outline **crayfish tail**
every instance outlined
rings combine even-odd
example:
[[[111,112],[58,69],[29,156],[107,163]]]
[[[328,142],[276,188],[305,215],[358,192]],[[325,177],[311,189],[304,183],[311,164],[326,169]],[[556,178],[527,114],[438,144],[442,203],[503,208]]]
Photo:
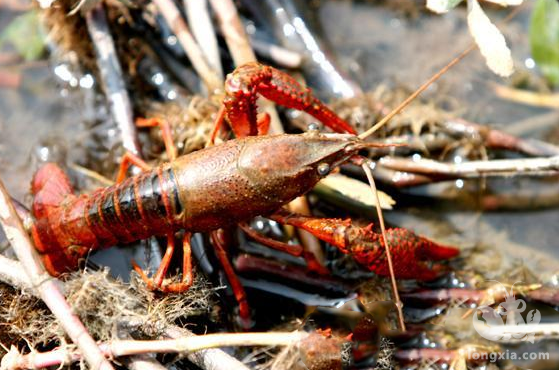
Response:
[[[34,201],[33,205],[34,209],[34,214],[37,216],[39,210],[39,218],[44,206],[59,206],[68,195],[74,193],[67,176],[59,166],[53,163],[45,163],[36,173],[33,178],[31,191],[34,197]],[[36,206],[40,209],[35,209]]]
[[[70,199],[80,204],[79,198],[74,195],[68,177],[60,167],[53,163],[47,163],[36,172],[32,182],[32,192],[35,198],[32,205],[34,220],[31,232],[34,243],[48,272],[53,276],[57,276],[64,272],[77,267],[79,261],[88,250],[80,246],[70,245],[73,240],[67,240],[67,231],[62,225],[64,219],[72,218],[72,216],[83,214],[81,207],[72,207],[68,208],[64,206]]]

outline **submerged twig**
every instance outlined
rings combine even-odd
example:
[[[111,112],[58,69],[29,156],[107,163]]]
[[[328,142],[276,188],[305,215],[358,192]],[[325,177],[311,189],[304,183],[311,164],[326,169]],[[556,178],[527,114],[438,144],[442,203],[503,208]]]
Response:
[[[257,54],[271,60],[275,63],[281,66],[288,68],[299,68],[301,65],[303,60],[303,56],[297,52],[283,47],[275,44],[269,43],[265,41],[255,38],[251,38],[251,44]]]
[[[165,370],[168,369],[157,361],[157,360],[147,355],[139,355],[135,356],[131,356],[126,363],[127,367],[131,370]]]
[[[236,9],[235,5],[232,0],[209,0],[219,20],[220,26],[224,37],[232,57],[237,66],[250,62],[256,61],[256,57],[250,43]]]
[[[114,43],[109,30],[108,23],[103,5],[99,2],[96,6],[85,14],[87,28],[94,46],[97,57],[97,64],[99,69],[103,87],[112,113],[113,118],[120,131],[124,148],[128,151],[139,156],[141,152],[133,119],[133,115],[131,102],[123,80],[121,67],[117,57]]]
[[[26,273],[33,288],[37,290],[41,298],[56,317],[70,338],[78,347],[89,365],[93,369],[113,369],[110,363],[106,360],[95,342],[74,312],[66,301],[55,280],[45,270],[13,206],[2,181],[0,181],[0,219],[3,229]]]
[[[458,133],[463,135],[478,136],[482,139],[485,146],[495,149],[504,149],[523,153],[534,156],[548,156],[559,155],[559,147],[549,143],[534,139],[526,139],[515,136],[500,130],[462,119],[450,119],[443,122],[443,127],[451,133]]]
[[[187,359],[202,369],[213,370],[249,370],[243,363],[220,349],[214,348],[209,348],[186,354]],[[185,329],[174,326],[170,326],[165,331],[165,336],[172,339],[176,339],[183,337],[194,336],[193,333]]]
[[[512,88],[498,84],[492,84],[495,93],[498,97],[519,103],[533,106],[557,109],[559,106],[559,94],[545,94],[524,90]]]
[[[186,357],[193,363],[202,369],[223,370],[249,370],[241,362],[219,349],[207,349],[188,354]],[[32,289],[32,284],[30,283],[20,262],[12,260],[0,255],[0,281],[11,285],[20,289],[27,289],[30,294],[38,296],[38,292]],[[182,337],[196,335],[185,329],[170,325],[164,331],[164,337],[176,339]],[[134,328],[134,322],[129,322],[123,319],[121,322],[124,327]],[[62,288],[66,288],[66,283],[59,282]],[[157,321],[151,325],[158,325]],[[3,361],[9,361],[9,358]]]

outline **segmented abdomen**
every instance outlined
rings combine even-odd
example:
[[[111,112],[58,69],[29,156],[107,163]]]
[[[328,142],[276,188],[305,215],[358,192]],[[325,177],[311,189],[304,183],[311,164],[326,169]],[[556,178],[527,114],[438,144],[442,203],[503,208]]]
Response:
[[[98,241],[98,246],[109,246],[119,242],[126,243],[156,235],[161,235],[180,228],[177,217],[182,211],[182,206],[179,199],[177,183],[172,169],[169,165],[165,165],[127,179],[121,183],[104,189],[91,195],[84,208],[84,216],[89,229],[96,237]]]

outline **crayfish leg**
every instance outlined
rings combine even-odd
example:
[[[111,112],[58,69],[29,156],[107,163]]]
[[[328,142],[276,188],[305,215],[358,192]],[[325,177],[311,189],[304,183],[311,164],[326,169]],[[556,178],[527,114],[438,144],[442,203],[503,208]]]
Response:
[[[238,226],[251,238],[265,246],[297,257],[303,255],[303,248],[299,245],[293,245],[279,241],[271,239],[260,234],[249,226],[245,224],[239,224]]]
[[[146,284],[149,290],[157,290],[166,293],[181,293],[187,291],[191,286],[193,282],[192,265],[191,258],[190,233],[186,233],[183,237],[183,267],[181,283],[164,283],[164,278],[168,271],[171,260],[174,253],[175,247],[174,234],[167,234],[167,246],[165,254],[156,273],[153,278],[148,277],[144,271],[139,267],[135,261],[132,261],[133,268],[139,275]]]
[[[233,268],[226,251],[226,246],[220,234],[223,230],[217,230],[210,233],[211,237],[216,253],[216,255],[228,279],[239,306],[239,316],[243,327],[247,329],[251,326],[250,311],[245,291],[240,281]]]
[[[144,171],[150,170],[152,167],[136,155],[130,152],[126,152],[122,158],[119,169],[116,181],[118,183],[122,182],[127,176],[128,169],[131,165],[135,165]]]
[[[169,161],[176,160],[178,151],[174,143],[173,138],[171,127],[168,121],[158,118],[138,118],[135,123],[137,127],[157,127],[160,129],[162,137]]]

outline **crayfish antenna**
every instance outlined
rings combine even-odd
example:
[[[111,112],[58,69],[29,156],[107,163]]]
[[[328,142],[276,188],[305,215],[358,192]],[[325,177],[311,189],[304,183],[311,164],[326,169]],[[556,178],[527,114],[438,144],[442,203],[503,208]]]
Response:
[[[389,245],[383,216],[379,198],[372,172],[369,166],[371,162],[367,160],[363,160],[361,165],[366,175],[373,193],[375,197],[377,214],[378,216],[381,229],[383,242],[385,249],[386,256],[388,264],[392,288],[398,314],[399,326],[402,331],[406,331],[403,315],[403,304],[399,296],[393,264]]]
[[[474,43],[437,72],[424,83],[415,91],[411,94],[401,103],[372,127],[366,131],[358,135],[360,139],[364,140],[378,130],[397,114],[399,113],[434,82],[437,80],[472,51],[476,46]]]

